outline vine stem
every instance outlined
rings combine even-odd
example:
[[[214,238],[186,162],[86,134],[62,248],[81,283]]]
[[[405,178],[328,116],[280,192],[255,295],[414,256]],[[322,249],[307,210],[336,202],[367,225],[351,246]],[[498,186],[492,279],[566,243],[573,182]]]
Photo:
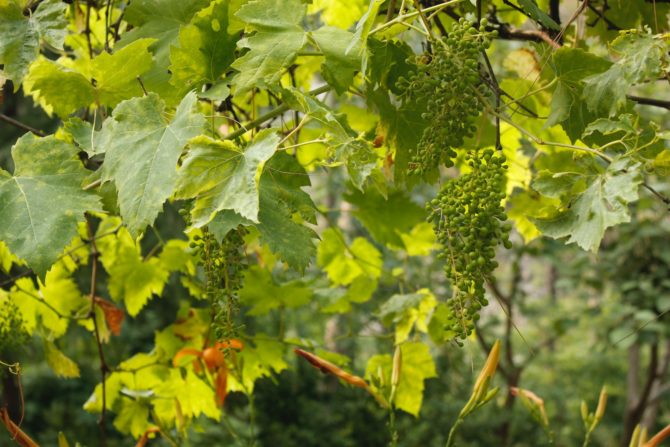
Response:
[[[410,13],[398,15],[396,18],[385,23],[380,25],[374,29],[369,32],[369,35],[372,35],[398,23],[402,22],[406,19],[413,18],[422,14],[432,12],[436,13],[445,8],[452,5],[462,2],[464,0],[451,0],[446,2],[426,8],[425,8],[420,11],[415,11]]]
[[[449,433],[448,438],[446,445],[446,447],[453,447],[455,442],[455,436],[459,428],[463,421],[463,419],[459,417],[451,428]]]
[[[241,125],[241,128],[231,133],[224,137],[225,140],[230,140],[238,138],[250,131],[258,127],[267,121],[281,115],[290,109],[287,103],[283,103],[274,109],[260,116],[259,117]],[[308,95],[315,96],[327,92],[332,88],[328,85],[324,85],[308,92]]]
[[[389,430],[391,438],[389,443],[390,447],[397,447],[399,437],[395,422],[396,417],[395,410],[395,406],[392,402],[389,409]]]
[[[102,402],[101,415],[98,421],[100,432],[100,446],[106,447],[106,376],[109,370],[105,360],[95,308],[96,302],[97,275],[98,267],[98,259],[99,255],[90,217],[88,214],[86,219],[88,235],[90,242],[91,272],[91,281],[89,297],[91,301],[91,305],[89,315],[93,323],[95,339],[99,356],[102,391]]]
[[[28,131],[38,136],[42,137],[46,136],[46,133],[38,129],[32,127],[6,115],[0,112],[0,120],[9,124],[15,127],[23,130]]]

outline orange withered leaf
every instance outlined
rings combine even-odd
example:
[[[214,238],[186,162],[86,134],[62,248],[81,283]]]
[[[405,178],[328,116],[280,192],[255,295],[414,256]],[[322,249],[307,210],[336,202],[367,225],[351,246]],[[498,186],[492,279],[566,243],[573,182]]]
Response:
[[[668,425],[659,432],[646,443],[643,447],[656,447],[661,445],[661,441],[665,440],[666,438],[670,437],[670,425]]]
[[[121,327],[125,317],[124,311],[110,302],[99,297],[96,297],[95,300],[96,304],[101,308],[104,314],[106,322],[112,333],[117,336],[120,335]]]
[[[145,447],[148,441],[149,437],[150,434],[159,432],[160,431],[158,427],[151,427],[144,432],[142,436],[138,441],[135,447]]]
[[[227,382],[228,372],[226,366],[219,368],[219,370],[215,380],[216,390],[216,394],[215,398],[217,406],[221,407],[224,405],[227,394]]]
[[[178,367],[179,365],[179,360],[186,356],[192,356],[201,357],[203,352],[193,348],[183,348],[177,352],[173,358],[172,363],[174,367]]]
[[[226,340],[218,342],[215,343],[214,347],[220,350],[223,349],[231,349],[242,350],[244,346],[243,342],[237,339],[229,339],[231,340]]]
[[[23,447],[39,447],[39,445],[34,441],[24,432],[10,419],[9,414],[6,408],[0,408],[0,420],[5,426],[9,432],[13,440],[19,445]]]
[[[342,380],[354,386],[365,389],[369,387],[366,381],[360,377],[350,374],[330,362],[304,350],[297,348],[293,350],[298,355],[304,358],[315,367],[324,373],[328,373],[336,376]]]

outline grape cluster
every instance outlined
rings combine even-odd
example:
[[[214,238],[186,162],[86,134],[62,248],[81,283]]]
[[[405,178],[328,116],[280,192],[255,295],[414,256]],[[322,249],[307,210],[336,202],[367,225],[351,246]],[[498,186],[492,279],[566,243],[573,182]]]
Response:
[[[465,139],[471,137],[476,130],[473,122],[483,109],[482,97],[485,93],[483,85],[480,81],[479,64],[480,55],[490,44],[491,38],[496,32],[485,32],[486,20],[482,20],[480,28],[476,28],[472,22],[461,19],[445,39],[439,41],[428,63],[418,63],[418,71],[412,74],[409,79],[400,79],[400,85],[409,101],[426,104],[426,110],[421,116],[429,122],[412,157],[409,169],[410,173],[422,174],[426,171],[437,168],[441,164],[453,166],[452,158],[456,156],[454,149],[462,146]]]
[[[504,156],[499,152],[488,149],[483,151],[474,151],[465,155],[465,162],[472,170],[456,178],[450,179],[439,192],[438,197],[425,205],[429,214],[427,220],[433,224],[436,235],[444,250],[439,256],[446,261],[445,272],[452,286],[453,295],[447,302],[450,312],[447,330],[453,331],[457,342],[471,334],[479,317],[479,310],[488,304],[485,296],[484,283],[498,265],[494,258],[496,248],[501,241],[506,248],[512,247],[508,237],[511,229],[501,202],[505,195],[506,166]]]
[[[0,301],[3,310],[0,314],[0,355],[7,355],[9,351],[19,348],[27,342],[29,337],[27,332],[24,327],[23,317],[20,311],[12,301],[8,300]]]
[[[237,337],[239,328],[235,325],[234,317],[238,310],[238,291],[242,287],[244,271],[247,267],[244,252],[244,237],[247,231],[240,225],[239,227],[228,232],[220,244],[209,231],[205,230],[202,236],[195,236],[192,246],[198,250],[200,262],[205,271],[206,277],[206,294],[212,306],[213,317],[213,328],[217,340],[228,340]]]

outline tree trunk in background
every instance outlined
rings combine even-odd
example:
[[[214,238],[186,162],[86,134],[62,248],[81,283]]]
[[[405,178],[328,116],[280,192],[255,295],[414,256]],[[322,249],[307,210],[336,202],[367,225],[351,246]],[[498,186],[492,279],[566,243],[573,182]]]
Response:
[[[658,341],[650,345],[650,359],[643,385],[640,387],[639,377],[640,375],[640,344],[637,342],[629,348],[629,368],[627,376],[627,392],[626,411],[624,419],[624,430],[621,445],[624,447],[628,446],[630,438],[634,430],[636,425],[642,421],[642,417],[648,404],[652,389],[657,379],[657,375],[659,366],[658,357]]]
[[[670,341],[666,341],[666,346],[664,355],[656,375],[656,379],[652,387],[647,407],[645,410],[642,420],[642,424],[653,431],[657,416],[660,402],[662,394],[667,391],[668,383],[665,382],[665,378],[668,372],[670,365]]]
[[[18,377],[16,375],[9,373],[7,370],[3,370],[0,374],[2,378],[2,390],[0,401],[0,407],[6,407],[12,420],[18,423],[22,417],[22,406],[20,389],[17,381]]]
[[[637,402],[639,398],[639,383],[638,385],[639,371],[640,345],[636,341],[628,350],[628,368],[626,382],[627,393],[626,394],[626,409],[624,419],[624,430],[621,445],[623,447],[628,446],[631,435],[637,422],[633,422],[633,413]]]

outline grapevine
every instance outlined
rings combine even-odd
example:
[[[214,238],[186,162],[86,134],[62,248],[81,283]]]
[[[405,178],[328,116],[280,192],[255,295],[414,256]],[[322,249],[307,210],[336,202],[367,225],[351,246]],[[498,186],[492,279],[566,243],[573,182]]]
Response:
[[[475,131],[474,121],[484,108],[481,99],[483,86],[480,82],[479,59],[482,52],[487,49],[495,32],[485,32],[486,20],[482,20],[481,26],[478,30],[472,22],[462,19],[454,25],[450,34],[439,42],[428,63],[419,63],[418,70],[407,79],[400,79],[400,85],[404,90],[408,100],[426,104],[426,110],[421,116],[429,122],[412,157],[410,164],[410,172],[420,174],[444,164],[449,167],[454,165],[452,160],[456,155],[454,149],[462,146],[465,139],[471,137]]]
[[[466,154],[465,161],[472,171],[448,181],[439,193],[437,198],[427,204],[428,221],[433,223],[436,235],[445,250],[438,256],[446,261],[445,272],[451,283],[453,292],[451,299],[446,302],[451,312],[446,328],[456,334],[456,340],[463,339],[472,333],[475,323],[479,317],[479,310],[488,304],[485,296],[484,285],[486,280],[497,266],[495,259],[495,250],[501,241],[506,248],[510,248],[511,244],[508,238],[511,226],[505,222],[507,217],[500,201],[505,197],[505,157],[500,153],[495,153],[490,148],[482,152],[474,151]]]

